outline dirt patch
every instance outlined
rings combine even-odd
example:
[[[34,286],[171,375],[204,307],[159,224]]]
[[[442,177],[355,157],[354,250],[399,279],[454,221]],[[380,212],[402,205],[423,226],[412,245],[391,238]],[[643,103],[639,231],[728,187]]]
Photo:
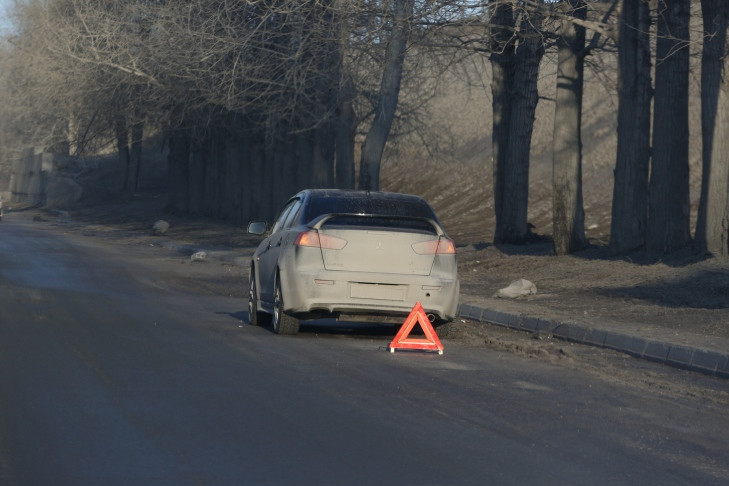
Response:
[[[470,245],[459,250],[459,271],[464,296],[475,296],[484,305],[529,315],[568,322],[599,322],[622,323],[628,327],[634,324],[729,339],[729,263],[685,251],[657,263],[644,262],[611,256],[605,246],[599,246],[568,256],[550,256],[551,247],[548,241],[522,247],[502,247]],[[507,302],[492,297],[496,291],[521,277],[535,283],[538,294]]]

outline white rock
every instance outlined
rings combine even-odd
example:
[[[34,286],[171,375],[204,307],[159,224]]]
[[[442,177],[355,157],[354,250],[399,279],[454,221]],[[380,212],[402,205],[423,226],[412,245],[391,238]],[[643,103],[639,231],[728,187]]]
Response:
[[[537,289],[535,284],[525,279],[519,279],[519,280],[512,282],[508,287],[501,289],[494,294],[494,297],[501,298],[517,298],[523,296],[537,294]]]
[[[198,251],[191,255],[191,261],[195,262],[196,261],[204,261],[207,257],[207,253],[204,251]]]
[[[167,233],[170,227],[170,224],[166,221],[163,220],[159,220],[153,224],[152,229],[153,233],[156,235],[162,235]]]

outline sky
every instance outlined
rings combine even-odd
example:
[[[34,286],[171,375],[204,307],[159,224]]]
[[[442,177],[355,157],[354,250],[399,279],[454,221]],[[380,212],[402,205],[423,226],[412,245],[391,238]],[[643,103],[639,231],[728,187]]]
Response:
[[[7,16],[7,9],[13,5],[13,0],[0,0],[0,30],[4,32],[10,27],[10,22]]]

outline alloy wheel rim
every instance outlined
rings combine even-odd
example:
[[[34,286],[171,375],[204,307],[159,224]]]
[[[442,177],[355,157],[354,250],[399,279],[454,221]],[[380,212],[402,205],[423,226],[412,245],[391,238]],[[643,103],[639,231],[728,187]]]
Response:
[[[255,307],[255,281],[251,276],[249,279],[249,300],[248,304],[249,316],[249,320],[252,319],[257,309]]]
[[[277,283],[274,298],[274,304],[273,325],[274,329],[278,331],[279,325],[280,313],[281,293]]]

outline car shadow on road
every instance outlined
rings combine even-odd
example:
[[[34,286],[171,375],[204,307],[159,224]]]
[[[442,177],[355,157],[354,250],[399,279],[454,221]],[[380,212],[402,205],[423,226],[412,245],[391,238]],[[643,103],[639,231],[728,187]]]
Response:
[[[399,325],[387,324],[351,322],[340,322],[334,319],[316,319],[318,320],[302,321],[300,331],[300,333],[323,335],[338,336],[343,335],[361,337],[371,337],[375,336],[380,337],[393,337],[397,332]]]
[[[299,334],[306,335],[315,335],[369,337],[394,337],[399,329],[400,324],[363,322],[341,322],[334,319],[317,319],[315,320],[303,320],[300,327]],[[219,314],[227,315],[246,325],[250,325],[247,311],[239,311],[237,312],[219,312]],[[270,325],[261,326],[272,333],[275,333]],[[418,334],[418,329],[414,329],[414,333]]]

